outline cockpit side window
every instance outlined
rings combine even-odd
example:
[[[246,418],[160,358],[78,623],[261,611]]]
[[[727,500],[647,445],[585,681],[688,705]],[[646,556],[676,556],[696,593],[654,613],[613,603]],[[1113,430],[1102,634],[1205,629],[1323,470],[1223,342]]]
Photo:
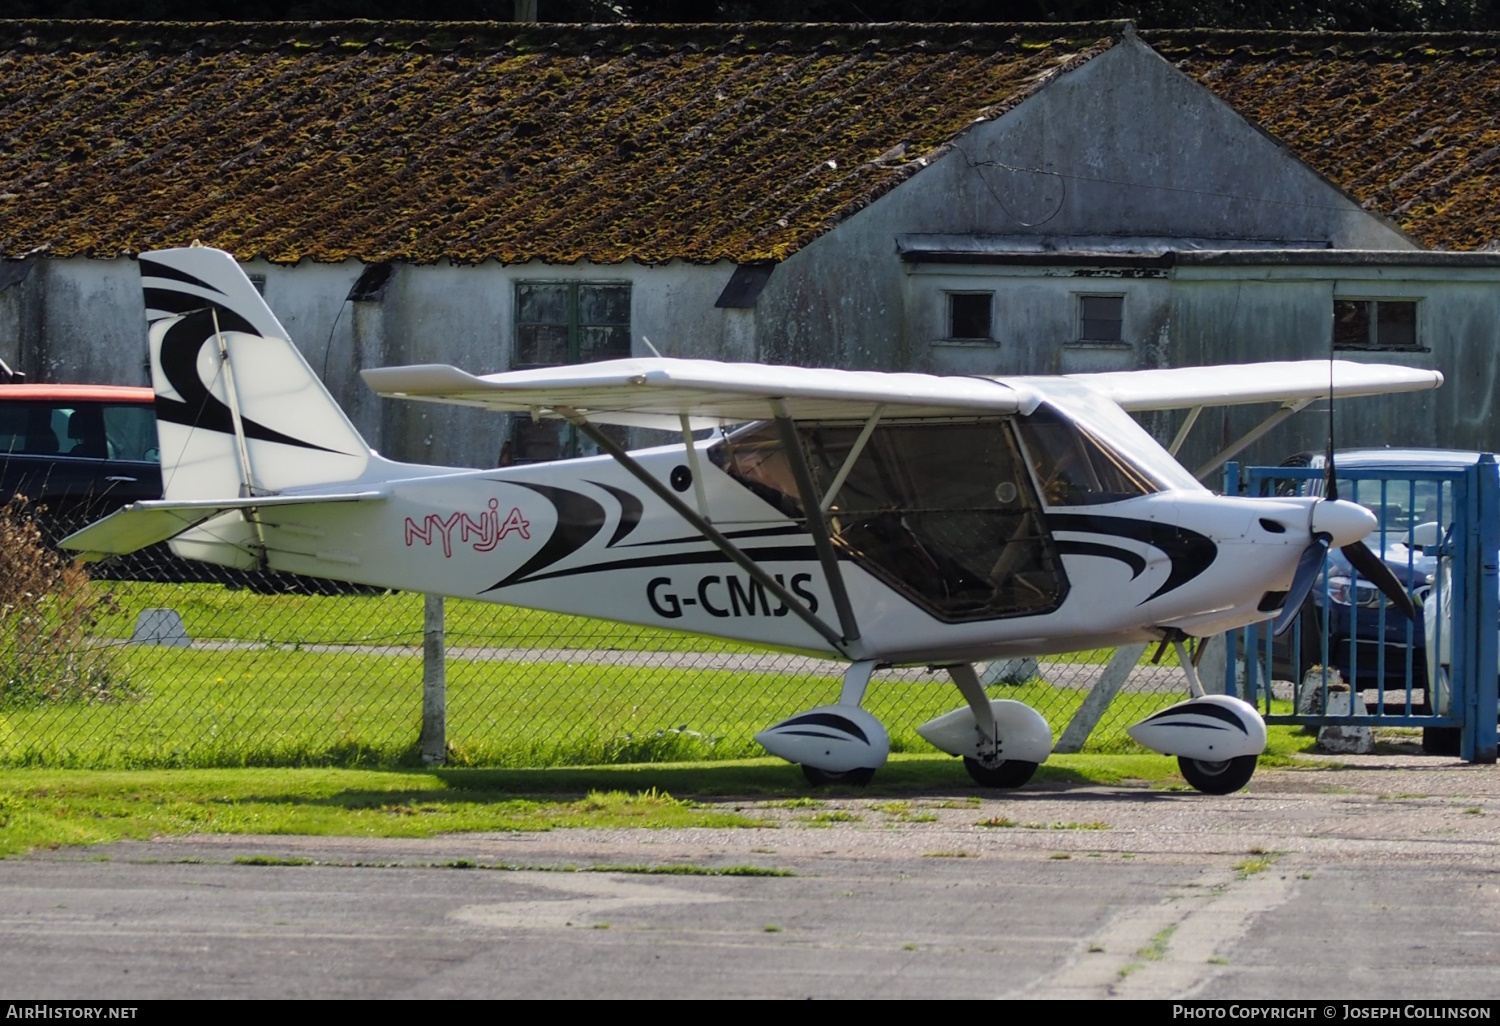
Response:
[[[1037,614],[1058,607],[1068,586],[1040,513],[1040,504],[1008,419],[880,424],[870,436],[828,506],[828,530],[842,557],[851,559],[941,619],[952,622]],[[714,462],[749,489],[795,519],[802,516],[790,470],[773,425],[744,428],[710,451]],[[819,498],[832,486],[860,436],[861,424],[823,423],[798,426]]]
[[[1162,491],[1163,486],[1123,458],[1106,444],[1044,402],[1029,416],[1017,418],[1016,425],[1032,471],[1047,506],[1077,506],[1110,503]]]

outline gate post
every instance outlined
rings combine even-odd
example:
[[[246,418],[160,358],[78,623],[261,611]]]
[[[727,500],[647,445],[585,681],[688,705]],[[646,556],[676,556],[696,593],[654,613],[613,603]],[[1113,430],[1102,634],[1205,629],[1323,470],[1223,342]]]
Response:
[[[1465,557],[1470,601],[1467,606],[1474,611],[1465,624],[1471,673],[1465,703],[1460,752],[1462,759],[1472,763],[1495,763],[1497,757],[1497,649],[1500,633],[1500,599],[1497,593],[1500,553],[1500,466],[1491,454],[1482,454],[1475,468],[1472,487],[1477,500],[1469,506],[1478,513],[1468,534]]]

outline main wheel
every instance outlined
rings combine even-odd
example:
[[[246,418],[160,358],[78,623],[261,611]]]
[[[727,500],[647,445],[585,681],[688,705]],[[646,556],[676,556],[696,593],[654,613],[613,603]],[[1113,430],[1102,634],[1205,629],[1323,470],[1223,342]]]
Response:
[[[972,778],[981,786],[999,788],[1014,788],[1022,786],[1030,780],[1038,767],[1038,763],[1016,760],[1001,760],[992,764],[987,764],[977,759],[965,756],[963,760],[965,768]]]
[[[809,784],[815,787],[839,785],[862,787],[868,785],[872,780],[875,773],[875,768],[858,768],[846,771],[832,771],[822,770],[807,764],[801,764],[802,771]]]
[[[1183,757],[1178,758],[1179,768],[1186,781],[1198,791],[1209,794],[1221,795],[1235,792],[1243,788],[1250,780],[1256,767],[1258,755],[1245,755],[1221,761],[1202,760]]]

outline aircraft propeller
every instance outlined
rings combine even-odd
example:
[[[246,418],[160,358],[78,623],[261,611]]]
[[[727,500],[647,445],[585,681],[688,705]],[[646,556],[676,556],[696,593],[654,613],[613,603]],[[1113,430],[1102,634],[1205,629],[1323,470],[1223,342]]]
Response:
[[[1275,619],[1272,628],[1274,634],[1280,635],[1295,619],[1324,563],[1327,553],[1337,535],[1348,537],[1361,518],[1368,526],[1354,536],[1356,540],[1340,546],[1340,551],[1359,575],[1377,586],[1396,608],[1412,621],[1416,621],[1417,611],[1407,590],[1387,565],[1368,548],[1362,539],[1379,524],[1375,517],[1362,507],[1339,500],[1334,451],[1332,356],[1330,352],[1329,422],[1325,455],[1324,496],[1313,508],[1311,519],[1312,542],[1301,556],[1283,607]]]

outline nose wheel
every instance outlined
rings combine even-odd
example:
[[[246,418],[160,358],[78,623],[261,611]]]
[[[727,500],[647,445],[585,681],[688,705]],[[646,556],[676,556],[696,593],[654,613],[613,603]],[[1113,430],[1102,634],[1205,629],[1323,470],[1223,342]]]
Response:
[[[981,786],[995,788],[1016,788],[1025,784],[1031,779],[1038,767],[1039,763],[1012,759],[983,759],[965,756],[963,760],[965,768],[973,780]]]
[[[1243,755],[1220,761],[1215,761],[1183,757],[1178,757],[1179,769],[1188,784],[1202,793],[1220,795],[1236,792],[1248,784],[1256,767],[1258,755]]]
[[[871,782],[876,771],[872,768],[860,768],[843,771],[822,770],[805,763],[801,767],[804,777],[811,786],[816,787],[835,786],[840,785],[858,787],[865,787]]]

